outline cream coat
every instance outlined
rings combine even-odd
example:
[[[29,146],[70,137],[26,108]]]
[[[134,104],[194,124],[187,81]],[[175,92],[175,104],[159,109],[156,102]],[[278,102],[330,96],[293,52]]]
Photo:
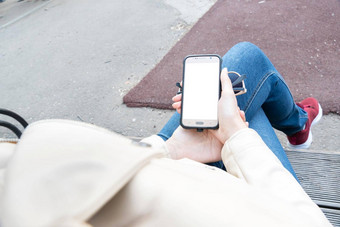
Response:
[[[59,120],[51,120],[34,123],[28,127],[17,145],[0,144],[0,170],[0,219],[2,227],[31,226],[116,226],[325,226],[331,226],[321,211],[312,201],[296,181],[264,143],[256,132],[250,129],[241,130],[232,136],[223,147],[222,158],[228,172],[186,159],[176,161],[168,158],[165,144],[159,137],[155,136],[145,139],[152,147],[138,145],[123,137],[103,129],[88,124]]]

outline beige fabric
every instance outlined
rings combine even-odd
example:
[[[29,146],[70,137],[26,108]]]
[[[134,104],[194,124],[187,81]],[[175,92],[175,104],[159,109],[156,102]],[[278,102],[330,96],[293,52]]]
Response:
[[[296,181],[267,147],[255,131],[248,129],[240,131],[227,141],[223,149],[223,159],[226,166],[233,174],[227,173],[219,169],[185,159],[178,161],[167,159],[158,159],[154,160],[140,171],[125,188],[121,191],[99,212],[88,222],[95,226],[101,227],[108,226],[218,226],[331,226],[321,211],[311,200]]]
[[[149,149],[135,145],[128,139],[95,126],[68,121],[56,120],[52,121],[43,121],[30,125],[25,131],[15,150],[15,153],[9,163],[5,174],[5,183],[1,200],[1,227],[10,226],[61,226],[67,223],[77,223],[87,219],[91,216],[128,182],[137,171],[147,164],[150,159],[164,156],[165,151]]]
[[[152,135],[152,136],[142,139],[141,142],[149,144],[154,148],[164,148],[166,149],[164,141],[162,138],[156,135]]]
[[[177,161],[165,158],[166,152],[160,145],[158,150],[138,147],[125,138],[93,126],[65,121],[45,121],[30,126],[25,132],[7,168],[5,186],[0,203],[2,208],[0,219],[3,227],[10,226],[86,226],[86,221],[93,226],[247,226],[331,226],[320,210],[303,191],[301,187],[266,146],[256,132],[250,129],[241,130],[226,142],[222,152],[222,158],[230,173],[186,159]],[[158,138],[154,137],[156,144],[160,144]],[[149,143],[154,144],[150,138]]]
[[[0,169],[5,169],[7,166],[9,160],[14,152],[16,145],[14,143],[4,142],[0,142]]]
[[[7,142],[0,142],[0,193],[3,189],[4,183],[4,178],[6,170],[7,165],[14,152],[15,146],[17,146],[13,143]],[[0,195],[1,197],[1,193]],[[0,225],[1,227],[1,223]]]

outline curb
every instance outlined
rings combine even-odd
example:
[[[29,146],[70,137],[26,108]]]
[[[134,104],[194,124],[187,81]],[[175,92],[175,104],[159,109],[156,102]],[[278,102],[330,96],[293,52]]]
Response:
[[[28,16],[37,11],[48,4],[54,0],[49,0],[44,3],[32,9],[16,18],[12,20],[1,26],[0,25],[0,30],[5,28],[15,23]]]

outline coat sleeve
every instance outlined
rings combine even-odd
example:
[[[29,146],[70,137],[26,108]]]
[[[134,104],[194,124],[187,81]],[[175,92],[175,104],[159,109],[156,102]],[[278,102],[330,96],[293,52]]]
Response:
[[[164,152],[165,157],[171,158],[170,157],[170,155],[164,140],[160,137],[156,135],[152,135],[152,136],[144,138],[139,142],[147,144],[156,149],[159,149]]]
[[[317,205],[313,202],[289,171],[285,169],[279,160],[271,150],[266,145],[256,131],[248,128],[247,129],[243,129],[234,134],[225,144],[222,150],[222,158],[228,172],[236,177],[244,180],[248,184],[258,188],[265,193],[270,194],[291,203],[297,212],[301,212],[310,217],[315,219],[316,222],[329,223],[324,215]]]
[[[227,140],[222,151],[222,159],[229,173],[239,178],[244,179],[247,183],[263,187],[267,187],[267,184],[274,185],[284,184],[287,182],[299,185],[291,174],[283,166],[279,160],[274,154],[266,145],[256,131],[248,128],[239,131]],[[282,180],[283,177],[284,183]]]

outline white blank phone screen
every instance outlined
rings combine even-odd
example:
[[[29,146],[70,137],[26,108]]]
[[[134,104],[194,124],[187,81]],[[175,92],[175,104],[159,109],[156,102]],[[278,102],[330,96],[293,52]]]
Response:
[[[206,57],[199,60],[191,59],[187,59],[185,64],[184,81],[183,109],[182,116],[183,119],[204,120],[217,120],[218,112],[217,114],[218,109],[217,106],[219,98],[219,79],[220,65],[219,58],[215,57]]]

